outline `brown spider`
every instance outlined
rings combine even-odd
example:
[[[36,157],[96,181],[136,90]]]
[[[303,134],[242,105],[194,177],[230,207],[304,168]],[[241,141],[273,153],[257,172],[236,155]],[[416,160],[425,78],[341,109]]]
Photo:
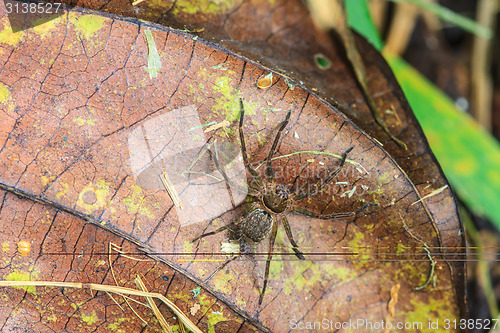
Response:
[[[243,101],[240,99],[241,114],[239,124],[239,132],[242,154],[245,168],[250,173],[252,181],[248,185],[248,195],[251,199],[248,205],[247,213],[237,220],[215,230],[196,237],[192,243],[204,237],[219,233],[227,229],[234,230],[238,239],[242,238],[256,244],[261,242],[270,235],[263,288],[259,298],[259,304],[261,306],[268,282],[270,264],[273,254],[273,250],[279,223],[283,225],[296,257],[301,260],[306,260],[294,239],[289,223],[285,214],[290,211],[310,217],[324,219],[333,219],[354,216],[373,204],[365,204],[362,208],[355,212],[322,215],[317,214],[295,204],[297,202],[309,196],[306,192],[291,193],[289,189],[283,185],[275,182],[272,164],[272,158],[276,151],[282,132],[289,122],[291,113],[289,110],[285,119],[280,125],[272,146],[268,155],[264,162],[266,166],[264,180],[256,171],[249,162],[242,128],[244,117]],[[327,177],[319,182],[317,192],[321,191],[326,185],[332,181],[341,170],[346,160],[348,153],[353,149],[352,147],[343,153],[340,163],[334,170],[330,171]],[[240,186],[231,181],[219,164],[216,149],[213,157],[214,163],[225,179],[232,186],[241,190]],[[237,255],[223,264],[216,272],[238,257]],[[303,169],[299,171],[299,176]]]

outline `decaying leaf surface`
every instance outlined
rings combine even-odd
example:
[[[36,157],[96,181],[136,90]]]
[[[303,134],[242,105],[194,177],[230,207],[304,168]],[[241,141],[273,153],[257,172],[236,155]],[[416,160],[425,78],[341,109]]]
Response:
[[[406,174],[422,197],[446,186],[447,182],[429,147],[421,129],[385,61],[365,40],[357,37],[357,45],[365,63],[368,89],[381,110],[385,110],[383,120],[393,134],[408,146],[408,150],[403,150],[389,138],[374,120],[345,55],[344,48],[339,42],[332,42],[331,36],[317,30],[302,3],[297,0],[262,1],[258,0],[235,0],[216,7],[213,3],[200,0],[165,1],[164,2],[146,1],[135,7],[125,0],[98,3],[81,0],[65,2],[69,4],[144,19],[180,29],[186,29],[207,40],[214,42],[280,73],[293,80],[294,84],[303,86],[307,91],[336,106],[370,136],[378,140]],[[426,206],[440,232],[443,246],[450,247],[446,250],[461,253],[465,245],[455,202],[451,190],[447,187],[440,196],[434,196],[426,199]],[[462,316],[466,318],[465,301],[465,263],[454,262],[454,279]],[[331,63],[328,70],[319,69],[313,58],[316,54],[324,54]]]
[[[141,255],[141,248],[119,236],[72,214],[55,209],[49,204],[43,204],[24,199],[2,190],[0,194],[2,201],[1,219],[2,223],[2,268],[0,272],[3,280],[14,281],[32,280],[95,283],[120,286],[137,289],[133,281],[138,274],[147,284],[147,288],[166,295],[185,313],[191,313],[190,319],[203,331],[208,332],[222,328],[228,331],[244,330],[255,331],[255,327],[211,294],[200,288],[196,299],[191,291],[199,286],[195,283],[164,264]],[[12,332],[20,329],[38,332],[55,331],[85,332],[90,331],[129,332],[156,332],[162,330],[150,310],[128,298],[131,309],[124,298],[119,295],[68,288],[46,287],[9,288],[2,288],[2,300],[1,331]],[[33,249],[27,257],[21,257],[16,251],[16,243],[23,239],[31,242]],[[161,305],[159,309],[172,327],[178,330],[178,321],[165,305]],[[117,256],[118,252],[111,250],[112,256],[107,255],[111,242],[123,252],[137,255]],[[137,302],[146,303],[144,299],[133,297]],[[194,307],[199,309],[194,313],[189,310]]]
[[[445,182],[435,164],[416,178],[424,160],[432,160],[422,137],[406,141],[412,150],[401,152],[388,141],[383,147],[341,113],[299,86],[292,89],[281,76],[269,90],[258,89],[255,82],[269,71],[241,57],[236,57],[192,36],[165,28],[140,26],[123,20],[72,11],[37,30],[29,30],[15,36],[9,35],[7,19],[3,18],[4,31],[1,42],[2,88],[1,183],[8,192],[13,188],[30,194],[23,202],[38,207],[33,197],[56,203],[77,217],[103,224],[155,252],[177,272],[177,277],[191,276],[200,286],[215,293],[225,311],[209,308],[222,331],[235,331],[244,323],[252,322],[262,330],[281,331],[294,320],[313,322],[326,318],[335,322],[363,319],[375,322],[391,317],[393,321],[428,323],[428,319],[458,318],[461,288],[455,289],[454,281],[461,276],[436,254],[435,280],[422,290],[415,290],[426,282],[431,266],[423,246],[433,247],[462,245],[455,216],[447,218],[454,201],[447,191],[413,204]],[[313,160],[301,182],[311,184],[318,173],[336,165],[339,160],[324,155],[291,153],[299,151],[316,151],[340,154],[350,147],[355,147],[348,158],[358,164],[348,164],[329,193],[319,194],[307,206],[321,213],[353,211],[367,202],[378,202],[381,208],[368,210],[365,215],[341,221],[323,221],[290,214],[289,219],[296,239],[300,246],[313,252],[306,261],[272,261],[269,290],[261,308],[257,304],[265,262],[246,258],[232,262],[210,280],[205,280],[222,262],[191,260],[210,258],[201,254],[183,261],[173,253],[220,252],[220,243],[229,236],[221,234],[202,240],[198,248],[189,241],[206,230],[228,223],[241,213],[241,209],[232,210],[211,222],[184,223],[209,212],[206,203],[186,221],[159,181],[146,177],[160,169],[168,171],[175,166],[164,152],[179,146],[195,148],[208,140],[238,143],[235,134],[240,96],[244,99],[247,115],[244,128],[252,161],[260,161],[268,151],[277,125],[291,109],[292,117],[281,144],[275,165],[284,183],[290,183],[300,167]],[[17,264],[24,273],[37,270],[54,278],[94,279],[87,266],[72,264],[77,257],[70,256],[69,265],[74,274],[55,273],[39,264],[51,257],[34,255],[34,262],[5,263],[5,276],[13,273]],[[318,253],[344,247],[363,253],[389,253],[376,259],[401,259],[394,252],[415,252],[403,257],[420,261],[329,261]],[[152,79],[147,72],[148,50],[144,29],[151,29],[162,64],[157,77]],[[385,82],[380,83],[377,75],[375,81],[382,85],[377,90],[388,95],[384,102],[398,104],[405,126],[402,135],[410,135],[410,127],[418,127]],[[23,218],[21,204],[2,207],[2,226],[16,224],[22,231],[30,220]],[[179,111],[196,112],[198,119],[185,131],[168,132],[172,114]],[[187,288],[169,290],[179,306],[189,313],[194,304],[187,302]],[[64,251],[78,253],[76,240],[87,226],[81,221],[71,229],[77,231]],[[342,88],[343,98],[364,108],[354,85]],[[200,126],[226,120],[231,123],[228,127],[204,134]],[[18,312],[30,312],[28,304],[14,303],[14,310],[3,322],[15,319]],[[11,249],[24,236],[21,231],[7,232]],[[282,229],[279,234],[277,252],[289,251]],[[28,209],[37,225],[48,214]],[[333,59],[332,68],[349,73],[342,64]],[[176,135],[182,138],[177,145],[169,146],[169,141]],[[439,175],[429,188],[426,175]],[[377,133],[376,126],[367,122],[363,128]],[[391,293],[399,284],[397,304]],[[46,236],[39,236],[33,242],[40,245]],[[8,260],[23,260],[9,252]],[[371,259],[375,257],[359,255],[357,259]],[[371,74],[381,71],[373,64]],[[180,132],[197,133],[189,138]],[[353,87],[352,98],[345,89]],[[86,303],[96,300],[89,294]],[[193,161],[198,155],[185,155]],[[99,322],[99,331],[107,328]]]

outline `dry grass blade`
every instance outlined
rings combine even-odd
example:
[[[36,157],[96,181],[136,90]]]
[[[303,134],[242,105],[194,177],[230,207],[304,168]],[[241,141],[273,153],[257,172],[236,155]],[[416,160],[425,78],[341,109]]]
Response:
[[[225,120],[220,123],[216,124],[215,124],[209,127],[204,130],[205,133],[216,130],[220,128],[227,127],[231,124],[228,120]]]
[[[178,307],[171,301],[161,294],[157,293],[147,292],[134,289],[109,285],[105,285],[90,283],[68,282],[46,281],[0,281],[0,287],[26,287],[30,286],[47,287],[58,287],[82,289],[87,289],[118,294],[136,296],[148,298],[155,298],[161,301],[171,309],[188,329],[196,333],[203,333]]]
[[[445,185],[440,188],[433,191],[427,195],[412,203],[412,205],[413,205],[424,200],[428,198],[436,195],[440,193],[446,189],[447,187],[448,189],[448,185]]]
[[[172,183],[166,172],[163,172],[160,176],[162,182],[170,196],[175,206],[181,208],[182,210],[183,206],[178,193]]]
[[[119,285],[115,274],[111,260],[111,255],[112,251],[116,251],[118,253],[122,254],[121,247],[111,242],[109,244],[108,259],[109,265],[112,275],[114,281],[117,286]],[[131,310],[143,323],[147,325],[147,323],[137,312],[132,306],[127,298],[122,295],[121,295],[128,306]],[[114,299],[113,297],[112,300],[117,304],[118,304]]]
[[[152,298],[150,297],[146,297],[146,299],[149,305],[155,316],[158,320],[164,331],[169,333],[173,333],[172,329],[159,310],[156,304]],[[147,288],[142,280],[138,275],[134,280],[134,281],[138,287],[142,290],[146,292],[148,292]]]

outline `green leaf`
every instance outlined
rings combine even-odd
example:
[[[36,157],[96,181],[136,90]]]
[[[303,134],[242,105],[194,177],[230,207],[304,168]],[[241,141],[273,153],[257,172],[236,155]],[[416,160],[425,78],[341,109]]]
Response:
[[[467,114],[459,110],[449,98],[408,64],[398,57],[388,55],[384,55],[389,63],[426,135],[432,149],[439,161],[450,183],[460,198],[477,214],[487,217],[500,229],[500,211],[496,207],[500,201],[500,147],[497,141],[483,129]],[[350,25],[372,43],[379,51],[383,46],[377,30],[371,20],[366,0],[345,0]]]
[[[365,37],[377,50],[381,50],[383,46],[383,43],[379,33],[372,20],[370,14],[368,5],[366,0],[345,0],[345,2],[349,25],[356,31]]]
[[[455,191],[474,212],[489,218],[500,230],[500,211],[498,207],[500,200],[500,146],[494,138],[484,130],[466,113],[459,110],[449,98],[424,78],[419,73],[400,58],[385,55],[412,108],[423,129],[433,151],[440,162],[444,171]]]

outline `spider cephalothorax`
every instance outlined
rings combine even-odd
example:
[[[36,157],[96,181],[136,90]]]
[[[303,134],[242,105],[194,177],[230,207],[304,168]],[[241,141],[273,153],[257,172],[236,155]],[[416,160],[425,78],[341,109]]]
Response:
[[[262,201],[263,205],[270,211],[277,214],[282,213],[288,208],[290,202],[289,191],[284,185],[280,184],[273,184],[266,191],[263,196]]]
[[[356,212],[322,215],[310,211],[296,204],[298,202],[308,197],[309,193],[298,190],[291,192],[285,185],[276,183],[272,166],[272,157],[276,153],[282,132],[288,124],[291,114],[289,110],[285,119],[278,127],[277,133],[270,151],[264,162],[266,167],[265,172],[265,177],[261,177],[253,166],[249,163],[243,131],[244,110],[242,101],[240,100],[241,113],[239,124],[239,135],[244,165],[250,176],[248,184],[248,195],[251,199],[249,203],[245,214],[236,221],[213,231],[201,235],[194,239],[193,242],[201,238],[218,233],[227,229],[233,230],[239,239],[244,238],[249,242],[259,243],[269,237],[269,243],[263,287],[258,303],[262,304],[268,281],[270,264],[273,254],[273,250],[278,228],[278,224],[282,224],[296,257],[304,261],[305,258],[294,239],[288,220],[285,213],[292,212],[311,217],[325,219],[354,216],[372,204],[366,204]],[[317,189],[318,193],[335,178],[345,163],[348,154],[353,148],[349,148],[343,155],[339,164],[335,169],[330,171],[326,177],[319,182]],[[229,178],[219,164],[216,150],[213,158],[216,166],[226,180],[232,187],[242,189]],[[221,268],[238,257],[235,256],[224,264]]]

